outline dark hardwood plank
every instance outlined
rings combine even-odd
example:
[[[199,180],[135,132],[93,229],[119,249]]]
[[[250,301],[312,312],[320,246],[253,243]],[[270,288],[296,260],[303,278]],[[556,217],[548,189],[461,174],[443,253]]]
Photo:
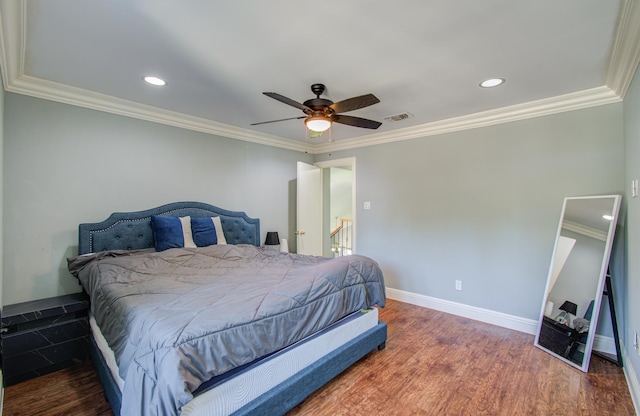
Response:
[[[387,308],[381,310],[380,319],[389,324],[389,338],[386,350],[370,354],[336,379],[332,381],[291,411],[288,415],[356,415],[377,414],[414,415],[636,415],[622,369],[597,357],[592,358],[590,373],[586,374],[561,362],[533,345],[534,336],[451,315],[390,300]]]
[[[533,336],[424,308],[389,300],[387,308],[380,310],[380,319],[388,323],[389,337],[385,350],[371,353],[289,412],[288,416],[303,415],[335,416],[344,415],[549,415],[636,415],[622,369],[598,357],[592,357],[590,373],[586,374],[561,362],[533,345]],[[91,363],[81,365],[9,387],[5,390],[4,415],[93,415],[108,416],[112,414],[102,394],[102,390]]]
[[[113,416],[112,410],[104,397],[102,387],[95,371],[90,362],[82,364],[10,386],[5,389],[3,416],[65,416],[69,415],[96,416]]]

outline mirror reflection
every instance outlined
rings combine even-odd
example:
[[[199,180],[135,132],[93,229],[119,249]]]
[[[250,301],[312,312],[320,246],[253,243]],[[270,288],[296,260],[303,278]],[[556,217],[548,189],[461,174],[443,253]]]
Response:
[[[621,199],[619,195],[606,196],[565,198],[547,283],[535,344],[570,364],[585,371],[588,369],[602,296],[604,283]]]

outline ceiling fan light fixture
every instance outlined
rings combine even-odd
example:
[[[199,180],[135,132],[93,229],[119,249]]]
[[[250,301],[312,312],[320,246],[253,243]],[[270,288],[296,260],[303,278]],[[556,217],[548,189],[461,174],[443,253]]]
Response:
[[[306,118],[305,123],[308,129],[317,132],[323,132],[327,130],[331,127],[331,120],[322,115],[314,115]]]
[[[361,128],[376,129],[382,125],[380,122],[359,117],[338,114],[364,108],[380,102],[380,100],[372,94],[367,94],[347,99],[334,103],[333,101],[320,97],[324,92],[326,88],[323,84],[313,84],[310,89],[317,97],[305,101],[301,103],[274,92],[263,92],[264,95],[302,111],[305,115],[302,116],[256,123],[251,123],[252,126],[269,123],[297,119],[305,119],[305,127],[311,132],[321,133],[331,128],[334,122],[340,124]]]

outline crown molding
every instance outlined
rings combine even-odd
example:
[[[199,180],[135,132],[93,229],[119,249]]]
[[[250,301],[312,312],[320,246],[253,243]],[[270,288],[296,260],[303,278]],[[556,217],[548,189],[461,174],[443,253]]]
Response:
[[[26,0],[0,2],[0,64],[4,85],[7,91],[177,127],[284,149],[314,154],[351,149],[419,138],[488,126],[612,103],[621,101],[634,75],[640,59],[640,8],[635,0],[625,0],[619,21],[608,72],[608,85],[559,96],[481,112],[387,132],[382,132],[334,142],[315,144],[275,136],[130,101],[30,76],[24,73],[27,22],[26,17]]]
[[[562,228],[567,230],[593,238],[602,241],[606,241],[608,234],[605,232],[585,225],[566,220],[562,224]]]
[[[616,35],[612,47],[612,51],[608,71],[607,84],[619,97],[624,98],[632,81],[636,71],[640,62],[640,29],[640,6],[637,0],[625,0],[618,21]]]
[[[24,63],[26,36],[26,1],[18,1],[14,2],[0,2],[0,68],[3,80],[4,88],[8,91],[11,81],[20,77],[24,70]]]
[[[234,139],[302,152],[308,151],[308,144],[261,133],[213,121],[126,100],[103,94],[45,80],[25,75],[11,81],[6,89],[11,92],[17,93],[77,106],[181,128]]]
[[[316,154],[325,152],[351,149],[437,135],[499,124],[581,109],[613,103],[622,101],[620,97],[607,87],[604,86],[559,96],[490,110],[463,116],[457,117],[393,131],[374,134],[354,139],[342,140],[338,142],[327,143],[314,146],[312,152]]]
[[[233,126],[123,99],[31,76],[24,73],[24,65],[26,54],[26,35],[27,25],[26,0],[0,2],[0,64],[5,90],[11,92],[115,114],[229,138],[302,152],[310,151],[308,143],[283,138]]]

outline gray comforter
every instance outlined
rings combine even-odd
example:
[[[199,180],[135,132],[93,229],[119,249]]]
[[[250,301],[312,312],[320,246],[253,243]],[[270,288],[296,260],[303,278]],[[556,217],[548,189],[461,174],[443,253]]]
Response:
[[[216,245],[203,248],[172,249],[162,252],[144,250],[102,252],[69,259],[69,269],[79,280],[91,298],[91,310],[116,357],[121,376],[125,381],[121,411],[123,415],[178,415],[182,406],[192,399],[192,392],[202,383],[233,368],[285,347],[317,331],[350,313],[374,305],[385,307],[385,297],[383,277],[378,265],[369,258],[355,255],[333,259],[280,253],[246,245]]]

